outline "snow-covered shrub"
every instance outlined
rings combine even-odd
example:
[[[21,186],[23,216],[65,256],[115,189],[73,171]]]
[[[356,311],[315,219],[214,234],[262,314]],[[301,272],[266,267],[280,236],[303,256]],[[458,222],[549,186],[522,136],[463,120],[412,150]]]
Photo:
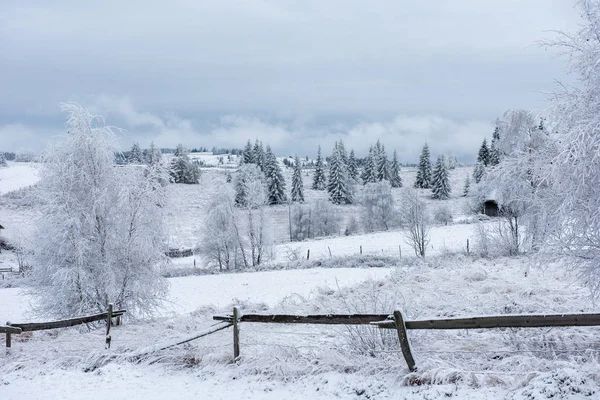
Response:
[[[447,225],[453,221],[453,216],[451,210],[446,206],[441,206],[436,208],[433,215],[433,219],[436,224],[445,225]]]
[[[376,183],[367,183],[364,187],[361,197],[361,220],[363,228],[368,232],[383,230],[388,230],[397,224],[397,213],[394,207],[394,201],[392,196],[390,183],[384,180]]]
[[[340,231],[341,217],[336,207],[330,203],[324,200],[317,200],[314,204],[311,210],[311,222],[312,220],[311,236],[314,237],[329,236],[339,234]]]
[[[345,236],[356,234],[360,232],[360,228],[357,220],[354,215],[351,215],[349,220],[344,231]]]
[[[105,126],[101,118],[92,115],[78,105],[67,104],[62,107],[69,115],[67,132],[54,141],[44,157],[45,168],[40,171],[39,193],[44,202],[32,241],[33,267],[30,276],[31,291],[39,305],[39,313],[60,317],[72,316],[106,310],[107,304],[111,302],[118,308],[125,308],[131,316],[145,316],[151,314],[161,303],[161,298],[166,294],[167,282],[160,276],[160,267],[165,262],[163,213],[166,208],[165,188],[159,183],[165,172],[159,168],[128,169],[115,169],[116,136],[113,129]]]
[[[20,152],[16,154],[15,161],[18,162],[31,162],[35,160],[36,156],[33,152],[25,151],[24,152]]]
[[[311,208],[307,205],[297,203],[292,206],[291,211],[291,239],[294,241],[300,241],[311,238],[311,223],[312,225],[311,216]]]

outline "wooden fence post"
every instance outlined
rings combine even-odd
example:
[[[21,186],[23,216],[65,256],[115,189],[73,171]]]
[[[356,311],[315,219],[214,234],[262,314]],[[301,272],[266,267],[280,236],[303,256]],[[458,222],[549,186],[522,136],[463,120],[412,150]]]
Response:
[[[110,348],[111,342],[110,330],[111,326],[113,309],[113,303],[109,303],[108,306],[107,312],[106,327],[106,341],[105,348],[108,349]]]
[[[400,260],[402,258],[401,245],[398,245],[399,252],[399,256]]]
[[[394,323],[395,323],[401,348],[403,354],[408,367],[411,372],[416,371],[417,369],[416,364],[411,352],[410,345],[407,334],[407,332],[403,316],[400,311],[394,311],[393,315],[394,317]]]
[[[330,257],[331,259],[332,255],[330,247],[328,245],[328,248]]]
[[[470,255],[469,240],[468,238],[466,244],[467,248],[466,246],[467,251],[467,255]]]
[[[309,260],[310,254],[310,249],[308,249],[307,252],[306,260]]]
[[[360,245],[360,253],[362,256],[363,252],[362,245]]]
[[[234,362],[238,360],[240,354],[239,341],[239,322],[240,314],[239,309],[237,306],[233,308],[233,340],[234,358]]]
[[[7,349],[11,348],[12,340],[11,333],[6,332],[6,343],[7,353],[9,350]],[[7,326],[10,326],[10,322],[8,320],[6,323]]]

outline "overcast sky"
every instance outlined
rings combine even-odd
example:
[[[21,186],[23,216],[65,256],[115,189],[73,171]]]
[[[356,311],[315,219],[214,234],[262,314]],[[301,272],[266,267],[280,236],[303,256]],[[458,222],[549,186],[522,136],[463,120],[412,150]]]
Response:
[[[481,140],[492,133],[492,122],[508,108],[542,109],[547,106],[547,93],[556,89],[556,80],[566,81],[564,61],[535,43],[552,35],[551,30],[573,30],[579,21],[571,0],[454,0],[450,1],[278,0],[251,0],[87,1],[3,0],[0,4],[0,150],[42,150],[49,138],[63,131],[65,116],[60,114],[60,102],[74,101],[106,117],[107,123],[127,130],[120,143],[125,150],[136,140],[145,148],[153,141],[160,147],[174,147],[181,141],[189,147],[208,146],[243,147],[247,139],[268,141],[279,154],[314,155],[320,143],[328,154],[335,140],[342,139],[362,157],[370,144],[380,138],[389,150],[396,148],[403,162],[415,161],[424,142],[428,141],[433,154],[452,152],[464,161],[472,160]]]

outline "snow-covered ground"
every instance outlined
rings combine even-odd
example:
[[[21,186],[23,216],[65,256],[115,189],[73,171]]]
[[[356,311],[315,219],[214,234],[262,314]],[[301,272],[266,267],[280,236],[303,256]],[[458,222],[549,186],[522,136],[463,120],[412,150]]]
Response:
[[[296,326],[242,323],[241,336],[242,359],[232,365],[230,329],[159,353],[137,363],[127,360],[123,355],[152,344],[189,335],[213,324],[212,315],[229,312],[234,304],[246,312],[312,313],[387,312],[401,308],[409,319],[494,314],[591,312],[599,310],[589,299],[588,290],[558,264],[533,269],[527,257],[488,260],[465,255],[467,238],[474,246],[475,224],[467,224],[466,199],[459,195],[469,168],[459,168],[450,173],[454,191],[452,200],[441,202],[430,199],[428,190],[420,193],[432,209],[446,204],[460,223],[433,227],[426,260],[415,259],[400,230],[276,245],[276,261],[289,267],[306,257],[306,250],[311,249],[311,260],[337,268],[314,268],[236,273],[170,278],[170,291],[160,315],[151,321],[130,321],[112,330],[113,348],[103,350],[103,331],[83,327],[14,335],[11,353],[0,352],[0,399],[71,399],[105,397],[120,399],[206,398],[211,399],[248,398],[254,399],[375,398],[543,399],[592,398],[600,393],[600,344],[596,328],[506,329],[458,331],[410,331],[410,339],[419,368],[415,374],[408,371],[400,353],[395,332],[366,327]],[[208,199],[227,175],[226,169],[205,168],[201,185],[172,185],[169,230],[173,247],[197,245]],[[25,240],[37,211],[9,198],[0,198],[0,222],[7,228],[4,234],[12,240]],[[25,288],[0,289],[0,321],[33,321]],[[8,168],[0,169],[0,193],[5,194],[36,183],[38,170],[31,164],[10,163]],[[276,237],[284,240],[287,232],[287,207],[282,206],[269,209],[276,226]],[[362,246],[365,257],[381,257],[374,262],[382,268],[348,268],[352,262]],[[309,189],[310,176],[305,177],[308,203],[325,195]],[[401,172],[406,186],[413,183],[414,171],[408,169]],[[174,261],[175,267],[192,266],[194,257]],[[345,216],[358,215],[358,206],[341,207]],[[15,263],[13,253],[0,253],[0,262]],[[106,355],[116,356],[112,363],[98,363]]]
[[[8,162],[8,167],[4,168],[0,168],[0,195],[26,187],[37,183],[38,179],[38,166],[34,163]]]

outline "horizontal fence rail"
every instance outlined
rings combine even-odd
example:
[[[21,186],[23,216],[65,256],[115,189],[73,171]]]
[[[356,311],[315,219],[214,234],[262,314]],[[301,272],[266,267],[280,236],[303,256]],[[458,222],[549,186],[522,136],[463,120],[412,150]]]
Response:
[[[74,318],[49,322],[31,323],[11,323],[9,326],[21,328],[23,332],[35,331],[53,329],[70,327],[87,323],[106,320],[108,317],[108,312],[107,312],[97,314]],[[112,317],[122,316],[127,310],[116,310],[112,312]]]
[[[395,311],[391,314],[324,314],[320,315],[258,314],[242,314],[235,308],[233,315],[219,315],[213,316],[214,320],[229,322],[235,325],[241,322],[294,324],[364,325],[370,325],[385,329],[393,329],[397,330],[401,349],[410,371],[415,371],[417,367],[411,351],[407,330],[418,330],[475,329],[510,328],[572,327],[577,326],[600,326],[600,314],[596,313],[561,314],[534,314],[512,315],[484,316],[461,318],[446,318],[422,320],[406,320],[400,311]],[[234,341],[238,343],[233,355],[236,359],[239,354],[239,338],[234,335]]]
[[[0,326],[0,332],[6,335],[6,349],[8,353],[12,345],[12,334],[21,334],[25,332],[29,332],[70,327],[93,322],[102,321],[106,321],[106,348],[110,348],[111,339],[110,330],[112,323],[112,319],[116,317],[116,324],[119,325],[121,316],[126,313],[126,310],[113,310],[113,303],[108,304],[107,312],[96,314],[61,320],[48,322],[30,323],[15,323],[7,322],[5,326]]]

